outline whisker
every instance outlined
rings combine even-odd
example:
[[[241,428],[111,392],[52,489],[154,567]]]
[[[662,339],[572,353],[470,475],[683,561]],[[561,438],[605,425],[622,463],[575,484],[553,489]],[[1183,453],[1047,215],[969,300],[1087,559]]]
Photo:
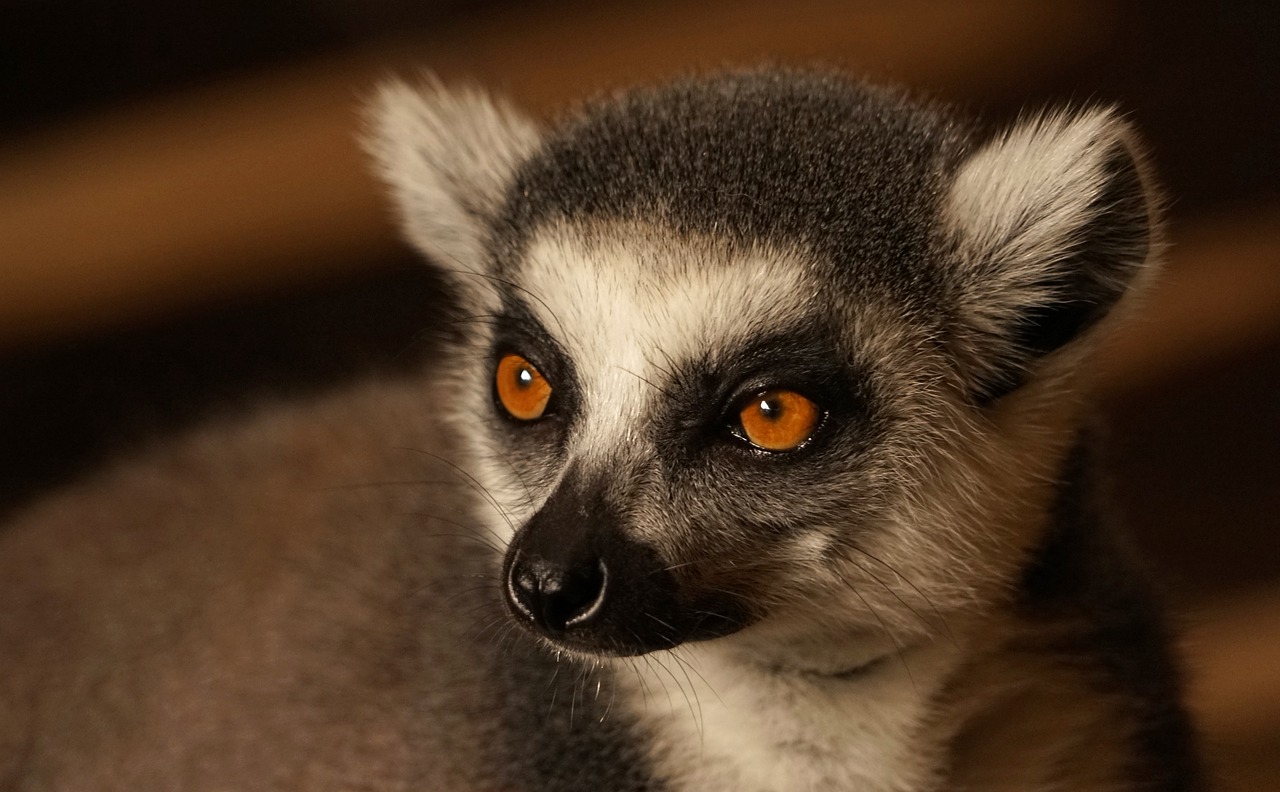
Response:
[[[610,698],[604,712],[601,716],[599,722],[604,724],[612,710],[617,694],[617,687],[616,683],[610,685]]]
[[[926,619],[917,609],[907,602],[883,580],[865,567],[853,559],[845,555],[845,560],[857,567],[861,572],[871,578],[883,588],[914,616],[928,631],[932,631],[935,626],[932,622]]]
[[[461,273],[484,279],[499,284],[503,285],[527,295],[543,307],[556,324],[563,337],[569,335],[564,324],[546,302],[538,295],[521,285],[509,280],[491,274],[477,272],[469,270],[462,270]]]
[[[434,539],[444,539],[448,538],[472,541],[477,543],[501,555],[505,551],[491,540],[481,535],[469,533],[428,533],[423,536]],[[428,515],[418,515],[421,516],[430,516]]]
[[[363,489],[370,488],[408,486],[457,485],[463,483],[456,480],[426,479],[415,479],[413,480],[392,480],[335,484],[317,488],[312,491],[322,492]]]
[[[622,371],[632,376],[651,387],[664,396],[670,399],[674,398],[674,394],[666,389],[663,388],[644,376],[622,366],[615,365],[614,368]]]
[[[913,675],[907,663],[902,645],[876,609],[870,604],[850,581],[842,581],[852,591],[875,618],[883,631],[893,644],[897,655],[905,670],[914,690],[916,686]]]
[[[696,685],[693,683],[688,671],[688,663],[682,660],[674,650],[667,653],[680,669],[693,694],[693,699],[697,709],[695,720],[699,732],[700,744],[705,745],[705,718],[702,708]],[[686,693],[686,701],[689,697]]]
[[[548,723],[551,720],[554,710],[559,688],[556,684],[560,670],[559,657],[557,653],[557,662],[547,688],[551,690],[551,697],[547,712],[546,719]]]
[[[492,536],[492,539],[486,538],[472,530],[474,526],[466,524],[430,513],[420,512],[408,512],[409,515],[423,517],[430,521],[436,521],[461,529],[465,535],[474,537],[477,541],[484,541],[495,550],[498,555],[505,553],[505,541],[490,527],[482,520],[475,521],[480,530]]]
[[[472,475],[460,466],[443,456],[426,450],[409,447],[397,447],[401,450],[422,455],[440,462],[446,465],[469,483],[473,490],[482,495],[511,529],[515,531],[516,527],[511,519],[495,496]]]
[[[673,681],[684,697],[693,722],[699,734],[700,742],[703,740],[703,726],[701,718],[701,710],[700,703],[696,709],[693,703],[690,699],[689,693],[674,674],[662,661],[656,654],[649,656]],[[696,689],[693,696],[696,698]]]
[[[429,325],[414,333],[404,345],[392,357],[392,361],[398,361],[414,348],[425,341],[430,340],[448,345],[452,340],[449,335],[443,332],[439,325]],[[448,321],[448,326],[454,323]]]
[[[692,658],[680,658],[680,652],[688,647],[681,646],[672,650],[671,654],[688,672],[692,672],[716,698],[719,703],[723,705],[725,703],[718,692],[702,674],[697,668]]]
[[[925,592],[921,590],[918,586],[892,566],[857,545],[850,544],[849,547],[864,556],[879,564],[887,569],[919,595],[931,609],[953,646],[957,645],[955,638],[946,620]]]
[[[674,702],[671,696],[670,690],[660,675],[654,675],[655,680],[659,683],[663,690],[667,700],[667,711],[674,711]],[[648,667],[651,668],[654,662],[654,658],[652,654],[647,654],[643,656]],[[639,641],[638,635],[636,640]]]

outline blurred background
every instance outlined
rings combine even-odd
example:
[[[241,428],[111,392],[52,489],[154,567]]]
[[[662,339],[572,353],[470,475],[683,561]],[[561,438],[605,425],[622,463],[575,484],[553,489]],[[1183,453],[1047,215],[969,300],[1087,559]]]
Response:
[[[441,309],[438,287],[398,240],[358,145],[361,100],[380,77],[425,68],[507,92],[535,113],[549,116],[584,95],[693,68],[757,62],[825,63],[911,86],[999,123],[1032,109],[1068,102],[1116,102],[1143,129],[1170,200],[1170,265],[1143,317],[1107,350],[1103,392],[1118,499],[1168,593],[1186,616],[1194,698],[1224,790],[1274,790],[1280,779],[1280,247],[1280,4],[1122,0],[853,3],[830,0],[635,0],[478,0],[0,0],[0,437],[0,514],[145,441],[264,395],[304,395],[372,370],[409,366],[429,352]]]

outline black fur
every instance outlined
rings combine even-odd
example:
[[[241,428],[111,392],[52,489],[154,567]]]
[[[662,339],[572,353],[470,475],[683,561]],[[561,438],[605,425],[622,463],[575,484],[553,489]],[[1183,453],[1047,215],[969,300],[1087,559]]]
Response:
[[[493,717],[500,725],[489,748],[493,762],[490,771],[497,781],[492,788],[533,792],[598,792],[605,790],[624,792],[660,792],[667,787],[656,776],[650,762],[648,736],[616,695],[609,670],[590,670],[587,665],[566,655],[555,656],[544,647],[532,645],[534,638],[519,636],[501,652],[494,666],[492,709],[487,713],[473,713],[471,717]]]
[[[517,173],[495,228],[499,259],[509,263],[535,228],[554,219],[636,219],[663,224],[679,232],[711,235],[746,246],[760,242],[809,247],[852,281],[850,289],[888,283],[904,294],[919,294],[921,287],[932,290],[928,266],[940,192],[963,147],[964,133],[947,114],[907,100],[898,93],[829,73],[774,70],[737,73],[683,81],[655,90],[641,90],[591,105],[577,118],[556,131]]]
[[[1132,789],[1154,792],[1202,792],[1207,786],[1190,719],[1182,705],[1182,678],[1173,650],[1174,638],[1160,604],[1139,563],[1107,516],[1095,479],[1098,466],[1086,441],[1080,443],[1066,462],[1050,529],[1022,576],[1020,607],[1023,615],[1040,628],[1031,634],[1055,653],[1084,665],[1088,677],[1102,695],[1111,695],[1126,705],[1139,729],[1133,737]]]
[[[829,450],[830,441],[839,440],[843,454],[868,445],[882,428],[878,427],[873,381],[859,361],[843,348],[841,330],[831,325],[831,311],[815,310],[813,315],[798,317],[792,326],[775,328],[738,349],[712,348],[693,360],[674,362],[662,386],[667,397],[649,423],[648,433],[659,453],[659,461],[668,476],[673,476],[702,456],[731,449],[764,460],[775,466],[806,462],[816,452]],[[744,399],[773,387],[798,391],[817,403],[825,416],[812,441],[795,451],[781,456],[762,452],[733,437],[729,430]]]

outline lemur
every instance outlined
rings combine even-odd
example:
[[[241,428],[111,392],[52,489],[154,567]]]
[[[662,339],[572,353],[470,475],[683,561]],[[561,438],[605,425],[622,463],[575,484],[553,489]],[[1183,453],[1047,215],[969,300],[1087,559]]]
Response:
[[[411,376],[380,376],[307,401],[266,405],[148,449],[22,511],[0,532],[0,788],[18,790],[162,789],[579,790],[751,790],[1172,792],[1205,788],[1167,625],[1100,496],[1088,407],[1094,350],[1152,278],[1160,245],[1158,203],[1133,129],[1111,108],[1039,113],[994,136],[942,106],[830,72],[764,68],[690,77],[597,99],[548,127],[480,90],[392,80],[373,101],[367,140],[409,238],[448,282],[459,310],[450,343]]]

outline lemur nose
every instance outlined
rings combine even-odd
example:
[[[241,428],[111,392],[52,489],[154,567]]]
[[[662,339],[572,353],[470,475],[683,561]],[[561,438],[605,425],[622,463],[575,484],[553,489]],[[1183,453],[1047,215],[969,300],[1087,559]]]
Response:
[[[507,596],[517,610],[545,631],[556,634],[590,623],[603,607],[608,581],[608,571],[603,559],[593,558],[569,565],[552,562],[540,557],[531,557],[520,554],[510,564],[507,583]]]

